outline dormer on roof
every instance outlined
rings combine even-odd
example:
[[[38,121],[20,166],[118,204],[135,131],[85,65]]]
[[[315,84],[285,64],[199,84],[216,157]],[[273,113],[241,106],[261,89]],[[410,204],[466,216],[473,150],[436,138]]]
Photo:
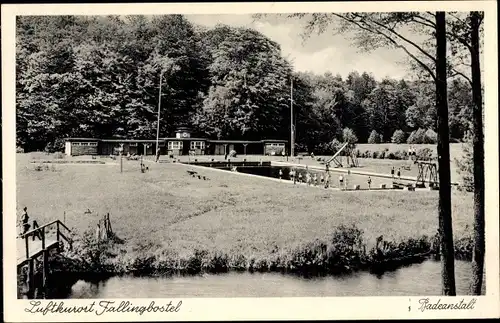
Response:
[[[191,136],[192,131],[190,128],[186,127],[179,127],[176,131],[176,138],[190,138]]]

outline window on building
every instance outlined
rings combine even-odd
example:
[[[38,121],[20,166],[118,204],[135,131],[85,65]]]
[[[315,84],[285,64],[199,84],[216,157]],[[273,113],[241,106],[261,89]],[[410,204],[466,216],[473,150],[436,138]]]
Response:
[[[183,142],[181,141],[169,141],[168,144],[168,148],[169,150],[176,149],[182,149],[183,145]]]
[[[203,141],[191,141],[190,148],[193,149],[204,149],[205,147],[205,142]]]
[[[72,145],[75,146],[97,146],[97,142],[73,142]]]

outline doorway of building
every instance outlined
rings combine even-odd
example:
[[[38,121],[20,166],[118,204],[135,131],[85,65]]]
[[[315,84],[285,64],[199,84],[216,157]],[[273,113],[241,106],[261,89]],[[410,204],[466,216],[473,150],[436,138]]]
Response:
[[[189,155],[190,147],[190,142],[188,141],[184,141],[186,142],[183,142],[182,150],[181,154],[184,155]]]

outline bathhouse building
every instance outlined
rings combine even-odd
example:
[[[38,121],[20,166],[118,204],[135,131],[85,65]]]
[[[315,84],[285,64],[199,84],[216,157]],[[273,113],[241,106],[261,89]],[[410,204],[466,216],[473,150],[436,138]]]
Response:
[[[286,149],[287,140],[267,139],[250,141],[240,140],[216,140],[194,136],[191,129],[187,127],[180,127],[175,132],[175,136],[166,138],[159,138],[158,143],[158,147],[161,155],[171,155],[175,156],[184,155],[223,155],[228,154],[233,150],[240,155],[281,155]],[[67,138],[65,142],[65,152],[67,156],[90,155],[117,155],[122,150],[123,154],[138,155],[154,155],[156,151],[156,139],[121,139],[75,138]]]

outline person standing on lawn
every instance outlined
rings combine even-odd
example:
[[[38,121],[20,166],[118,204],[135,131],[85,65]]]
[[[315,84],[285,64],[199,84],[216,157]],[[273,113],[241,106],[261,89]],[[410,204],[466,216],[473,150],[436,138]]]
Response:
[[[391,174],[393,181],[394,179],[395,171],[394,166],[391,168]]]
[[[347,175],[345,179],[345,186],[347,190],[348,185],[348,181],[350,177],[351,173],[351,171],[352,170],[348,169]]]
[[[397,175],[398,179],[401,180],[401,172],[400,168],[398,168]]]
[[[156,160],[154,161],[158,162],[160,157],[160,148],[158,147],[156,151]]]
[[[372,181],[370,175],[368,178],[368,188],[371,189],[371,185]]]

